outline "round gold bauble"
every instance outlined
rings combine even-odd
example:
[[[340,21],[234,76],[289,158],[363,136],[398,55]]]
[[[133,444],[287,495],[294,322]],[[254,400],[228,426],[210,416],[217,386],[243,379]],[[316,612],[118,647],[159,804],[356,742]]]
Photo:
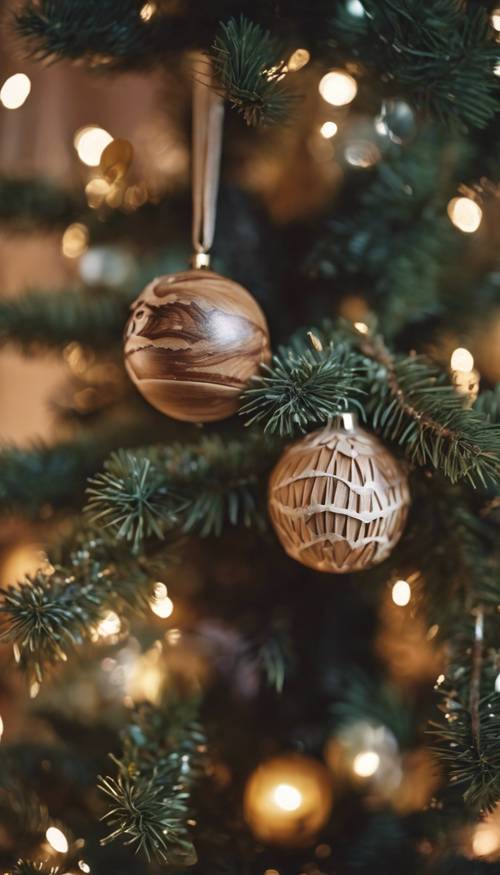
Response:
[[[332,805],[332,790],[330,773],[322,764],[311,758],[296,754],[287,754],[269,760],[260,765],[249,778],[244,795],[244,817],[255,837],[263,843],[292,847],[307,846],[329,818]]]
[[[126,369],[135,385],[150,404],[165,414],[179,420],[202,422],[224,419],[235,413],[239,405],[239,397],[250,379],[270,357],[269,334],[264,314],[250,293],[240,285],[209,270],[199,269],[160,277],[149,284],[133,304],[125,332],[124,347]]]
[[[269,513],[280,542],[288,555],[305,565],[319,571],[342,574],[367,569],[385,560],[400,538],[406,521],[410,497],[407,477],[403,468],[379,439],[351,423],[352,417],[347,415],[343,418],[350,426],[334,425],[314,432],[292,444],[283,454],[272,472],[269,485]]]

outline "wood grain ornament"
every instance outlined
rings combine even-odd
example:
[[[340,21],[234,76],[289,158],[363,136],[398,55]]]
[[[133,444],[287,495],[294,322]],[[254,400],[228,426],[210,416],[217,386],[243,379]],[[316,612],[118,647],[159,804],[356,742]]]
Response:
[[[352,431],[330,426],[308,435],[290,446],[283,454],[272,472],[269,487],[269,512],[278,537],[287,554],[303,564],[319,571],[342,574],[367,569],[383,561],[389,555],[401,536],[405,525],[410,499],[407,477],[401,465],[377,438],[356,426]]]
[[[239,397],[250,379],[270,357],[269,334],[264,314],[250,293],[240,285],[209,270],[192,270],[157,278],[147,286],[132,306],[125,332],[124,348],[126,369],[135,385],[150,404],[165,414],[179,420],[203,422],[223,419],[235,413],[239,404]]]

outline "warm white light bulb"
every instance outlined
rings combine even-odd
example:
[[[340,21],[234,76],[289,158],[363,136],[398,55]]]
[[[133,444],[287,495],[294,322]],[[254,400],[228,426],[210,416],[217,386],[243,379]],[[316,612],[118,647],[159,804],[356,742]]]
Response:
[[[143,21],[149,21],[153,16],[157,10],[155,3],[151,2],[146,2],[140,10],[140,16]]]
[[[392,599],[395,604],[402,607],[407,605],[411,598],[411,590],[410,586],[406,580],[397,580],[392,587]]]
[[[159,617],[165,619],[171,616],[173,612],[174,608],[172,600],[168,596],[164,596],[166,597],[160,599],[154,598],[150,601],[150,607],[153,613]]]
[[[459,371],[470,372],[473,370],[474,364],[474,358],[468,349],[459,347],[454,350],[451,356],[450,363],[451,369]]]
[[[357,331],[362,334],[367,334],[369,331],[368,325],[364,322],[358,321],[359,322],[354,322],[354,326]]]
[[[480,205],[475,201],[468,197],[456,197],[449,202],[447,208],[448,215],[452,223],[460,230],[465,233],[474,233],[479,227],[481,223],[483,214]]]
[[[298,789],[290,784],[283,783],[278,785],[277,785],[273,792],[273,798],[276,805],[281,809],[288,812],[296,811],[300,806],[302,802],[302,795]]]
[[[500,8],[496,8],[491,14],[491,18],[490,18],[492,26],[496,31],[500,31]]]
[[[289,72],[296,72],[303,68],[310,60],[310,53],[307,49],[303,48],[297,48],[292,54],[288,60],[286,65]]]
[[[380,756],[374,751],[363,751],[354,758],[353,765],[353,772],[360,777],[366,778],[374,775],[378,769],[380,764]]]
[[[321,136],[327,139],[334,137],[338,130],[338,127],[336,123],[332,121],[326,121],[321,125],[320,132]]]
[[[47,829],[46,834],[46,838],[51,847],[57,852],[63,854],[67,853],[69,846],[67,838],[59,828],[52,826]]]
[[[98,637],[103,638],[113,637],[121,632],[121,621],[118,615],[113,611],[108,611],[98,624],[97,629]]]
[[[363,17],[365,14],[365,10],[360,0],[347,0],[346,7],[348,12],[355,17]]]
[[[80,129],[76,133],[74,139],[74,145],[80,159],[85,164],[92,167],[98,166],[103,152],[107,145],[112,142],[113,138],[105,129],[92,125]]]
[[[349,104],[355,97],[357,93],[357,82],[350,74],[342,70],[331,70],[322,77],[319,84],[319,91],[322,98],[331,105],[338,106],[343,106]]]
[[[86,226],[80,223],[72,223],[65,231],[62,237],[61,246],[63,255],[69,258],[76,258],[83,254],[86,250],[88,246],[88,230]]]
[[[4,107],[8,109],[17,109],[23,105],[30,93],[31,89],[31,82],[28,76],[23,73],[17,73],[6,79],[0,91],[0,100]]]
[[[500,831],[492,825],[484,824],[479,824],[476,828],[472,840],[473,852],[476,857],[484,857],[495,853],[500,847]]]

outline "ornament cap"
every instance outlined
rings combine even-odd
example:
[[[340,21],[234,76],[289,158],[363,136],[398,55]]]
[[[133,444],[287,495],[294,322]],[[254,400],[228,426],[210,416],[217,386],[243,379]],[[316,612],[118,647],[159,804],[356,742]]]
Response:
[[[191,264],[192,268],[197,269],[210,269],[210,254],[207,252],[202,251],[194,253],[191,259]]]

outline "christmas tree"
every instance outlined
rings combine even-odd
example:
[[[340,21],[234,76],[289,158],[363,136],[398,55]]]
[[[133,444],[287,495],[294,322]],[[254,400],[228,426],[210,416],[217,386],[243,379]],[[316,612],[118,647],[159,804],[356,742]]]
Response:
[[[187,872],[209,875],[345,875],[500,872],[500,276],[498,264],[498,87],[500,80],[500,11],[488,0],[239,0],[85,0],[25,0],[4,6],[0,212],[1,232],[21,277],[27,241],[34,232],[56,242],[69,284],[28,281],[20,294],[0,298],[0,331],[6,348],[65,365],[65,386],[51,400],[59,426],[51,439],[20,445],[4,440],[0,457],[0,494],[3,512],[1,618],[0,863],[8,875]]]

